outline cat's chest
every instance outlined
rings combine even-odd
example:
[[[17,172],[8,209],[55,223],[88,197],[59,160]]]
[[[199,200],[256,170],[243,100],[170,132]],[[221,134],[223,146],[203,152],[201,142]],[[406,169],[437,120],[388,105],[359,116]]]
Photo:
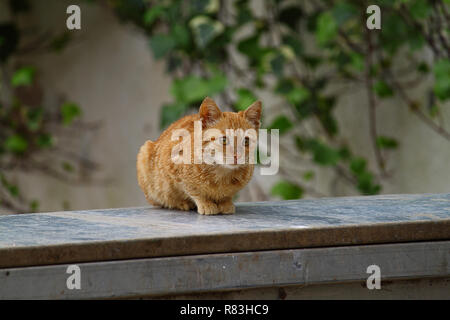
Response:
[[[232,188],[234,187],[239,188],[244,182],[245,184],[244,178],[246,177],[226,177],[228,178],[214,179],[206,179],[202,181],[204,185],[213,188],[227,187]]]
[[[238,173],[231,174],[227,176],[221,176],[209,177],[212,179],[205,179],[204,183],[208,188],[215,189],[220,189],[224,191],[233,192],[240,190],[249,180],[248,174],[248,170],[243,170]]]

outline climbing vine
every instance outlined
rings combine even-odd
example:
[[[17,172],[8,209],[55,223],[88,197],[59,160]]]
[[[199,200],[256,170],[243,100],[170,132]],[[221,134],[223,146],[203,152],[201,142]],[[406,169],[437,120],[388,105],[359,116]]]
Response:
[[[367,8],[374,1],[297,1],[279,0],[257,1],[238,0],[232,1],[206,0],[182,1],[111,1],[114,10],[123,21],[131,21],[148,35],[150,48],[155,58],[166,60],[166,71],[174,77],[170,91],[174,100],[162,106],[161,123],[162,128],[197,106],[205,95],[214,96],[235,110],[241,110],[263,93],[279,98],[279,104],[275,106],[279,113],[272,121],[265,121],[266,128],[278,128],[281,134],[293,140],[296,150],[282,150],[282,156],[290,158],[293,164],[310,160],[314,169],[303,171],[280,166],[282,181],[273,186],[272,193],[285,199],[299,198],[305,193],[319,196],[324,194],[307,186],[321,167],[331,168],[339,178],[353,186],[362,194],[378,194],[381,190],[383,181],[390,176],[388,154],[401,146],[401,142],[378,131],[376,110],[385,100],[395,96],[402,101],[397,108],[407,108],[435,133],[450,141],[450,133],[443,123],[441,112],[450,97],[449,1],[401,0],[375,1],[382,11],[382,27],[379,31],[366,28]],[[336,114],[336,106],[342,97],[357,87],[366,91],[368,128],[373,154],[361,154],[351,148],[341,136]],[[413,99],[411,93],[419,85],[425,85],[427,94],[423,99]],[[375,158],[376,168],[368,168],[368,158]],[[431,58],[424,59],[428,52]]]
[[[81,121],[82,110],[76,103],[66,99],[63,94],[51,99],[44,99],[45,93],[39,78],[40,69],[29,63],[28,55],[33,54],[51,53],[57,54],[65,48],[71,39],[66,29],[57,35],[44,30],[31,29],[24,26],[23,22],[31,12],[31,2],[24,0],[10,0],[3,7],[9,10],[10,19],[0,23],[0,207],[14,213],[38,211],[40,202],[30,194],[25,194],[22,187],[27,181],[18,179],[18,174],[36,173],[71,184],[81,183],[88,175],[99,167],[96,163],[72,150],[79,142],[80,131],[95,130],[96,124]],[[64,200],[61,207],[67,207],[70,203]],[[56,101],[51,103],[46,101]]]

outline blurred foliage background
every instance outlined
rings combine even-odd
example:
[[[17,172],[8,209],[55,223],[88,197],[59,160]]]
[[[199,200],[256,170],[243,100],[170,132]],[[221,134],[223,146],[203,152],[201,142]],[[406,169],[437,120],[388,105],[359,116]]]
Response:
[[[26,19],[32,8],[32,1],[20,0],[9,0],[7,6],[12,17],[12,21],[0,23],[0,206],[13,212],[33,212],[39,210],[40,201],[22,193],[20,185],[11,179],[15,172],[36,172],[72,184],[87,183],[86,177],[98,168],[98,164],[72,151],[69,147],[79,142],[79,132],[85,130],[96,130],[96,124],[81,121],[82,110],[77,103],[65,100],[64,93],[54,99],[57,103],[49,104],[44,100],[45,93],[42,85],[36,75],[37,71],[36,66],[22,63],[22,57],[31,53],[53,52],[57,53],[64,49],[70,39],[70,34],[67,29],[57,34],[48,33],[48,30],[35,30],[27,25]]]
[[[382,12],[382,30],[370,30],[366,28],[367,8],[374,1],[298,1],[278,0],[260,1],[258,11],[251,1],[243,0],[230,1],[208,0],[150,2],[151,1],[111,1],[118,15],[124,21],[131,21],[148,35],[150,47],[155,58],[166,60],[167,70],[174,78],[171,90],[174,102],[162,106],[161,127],[166,126],[183,115],[191,108],[196,109],[204,96],[208,95],[221,97],[223,102],[238,112],[258,98],[258,92],[269,91],[283,99],[279,110],[287,109],[270,123],[266,123],[267,128],[278,128],[283,135],[291,134],[296,146],[294,157],[308,157],[319,168],[324,166],[331,167],[362,194],[378,194],[381,189],[381,180],[389,175],[386,155],[399,147],[399,142],[377,131],[375,110],[379,101],[395,95],[399,96],[407,107],[438,134],[450,141],[450,133],[438,122],[442,104],[450,97],[450,74],[449,1],[403,0],[376,1]],[[336,86],[345,84],[349,88],[362,85],[366,87],[370,122],[369,130],[377,165],[375,173],[368,169],[366,155],[359,154],[340,139],[338,125],[333,112],[343,90]],[[281,167],[286,179],[273,186],[272,193],[284,199],[300,198],[308,188],[288,179],[293,173]],[[424,101],[413,101],[408,93],[430,73],[434,76],[434,83],[429,86],[427,97]],[[316,124],[314,132],[299,130],[304,122],[312,119]],[[427,61],[417,53],[427,46],[433,54],[431,61]],[[302,172],[302,179],[306,181],[314,177],[315,170]],[[397,61],[398,56],[406,61],[399,70]],[[236,55],[244,55],[244,62]]]
[[[213,96],[222,105],[238,112],[257,99],[268,97],[277,101],[277,116],[263,122],[266,129],[279,129],[283,138],[291,141],[290,145],[280,145],[281,150],[293,166],[280,166],[280,180],[271,187],[271,196],[283,199],[294,199],[306,196],[327,196],[323,192],[313,188],[309,183],[323,167],[333,170],[339,178],[361,194],[368,195],[381,193],[383,182],[393,174],[389,162],[390,154],[402,147],[402,142],[378,131],[376,110],[385,100],[396,96],[401,102],[395,108],[406,108],[426,126],[450,143],[450,133],[442,115],[450,97],[450,12],[448,0],[306,1],[274,0],[259,1],[237,0],[164,0],[160,1],[140,0],[87,1],[99,3],[107,10],[112,10],[121,22],[131,24],[148,38],[148,47],[155,59],[165,61],[166,71],[171,77],[171,102],[161,105],[160,130],[182,116],[195,111],[205,96]],[[58,139],[76,123],[75,130],[95,128],[81,120],[82,108],[73,102],[62,99],[55,106],[46,106],[37,98],[39,90],[33,65],[21,65],[15,57],[28,50],[45,50],[62,51],[71,40],[70,33],[64,30],[59,34],[47,34],[39,40],[20,26],[20,18],[0,25],[0,65],[1,69],[0,124],[0,205],[19,211],[37,210],[38,200],[26,199],[20,194],[20,186],[12,184],[8,178],[10,170],[40,170],[69,182],[79,183],[98,167],[93,161],[61,149]],[[342,136],[335,113],[335,107],[345,94],[357,87],[365,91],[369,126],[359,129],[368,131],[372,154],[363,154],[353,149]],[[366,29],[367,7],[376,3],[381,9],[381,30]],[[9,6],[15,18],[29,12],[29,0],[11,0]],[[426,86],[426,94],[420,99],[413,99],[411,93],[419,86]],[[299,168],[296,163],[309,161],[308,169]],[[369,167],[369,158],[375,158],[376,167]],[[77,134],[68,134],[73,140]],[[44,155],[44,160],[34,160]]]

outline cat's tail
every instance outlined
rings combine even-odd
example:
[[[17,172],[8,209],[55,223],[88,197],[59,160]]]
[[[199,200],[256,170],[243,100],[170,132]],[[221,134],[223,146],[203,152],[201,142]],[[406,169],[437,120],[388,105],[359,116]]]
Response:
[[[148,187],[150,182],[149,180],[151,167],[152,159],[154,152],[154,144],[151,140],[147,140],[141,147],[137,156],[137,176],[139,185],[144,192],[147,198]]]

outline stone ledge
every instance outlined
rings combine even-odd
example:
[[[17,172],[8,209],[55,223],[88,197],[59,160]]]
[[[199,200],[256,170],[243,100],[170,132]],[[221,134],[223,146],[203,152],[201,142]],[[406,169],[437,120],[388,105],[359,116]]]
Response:
[[[156,208],[134,208],[79,211],[0,216],[0,268],[49,265],[82,262],[91,262],[203,254],[341,246],[443,240],[450,240],[450,194],[425,194],[421,195],[393,195],[250,203],[238,203],[236,215],[202,216],[194,212],[173,211]]]

